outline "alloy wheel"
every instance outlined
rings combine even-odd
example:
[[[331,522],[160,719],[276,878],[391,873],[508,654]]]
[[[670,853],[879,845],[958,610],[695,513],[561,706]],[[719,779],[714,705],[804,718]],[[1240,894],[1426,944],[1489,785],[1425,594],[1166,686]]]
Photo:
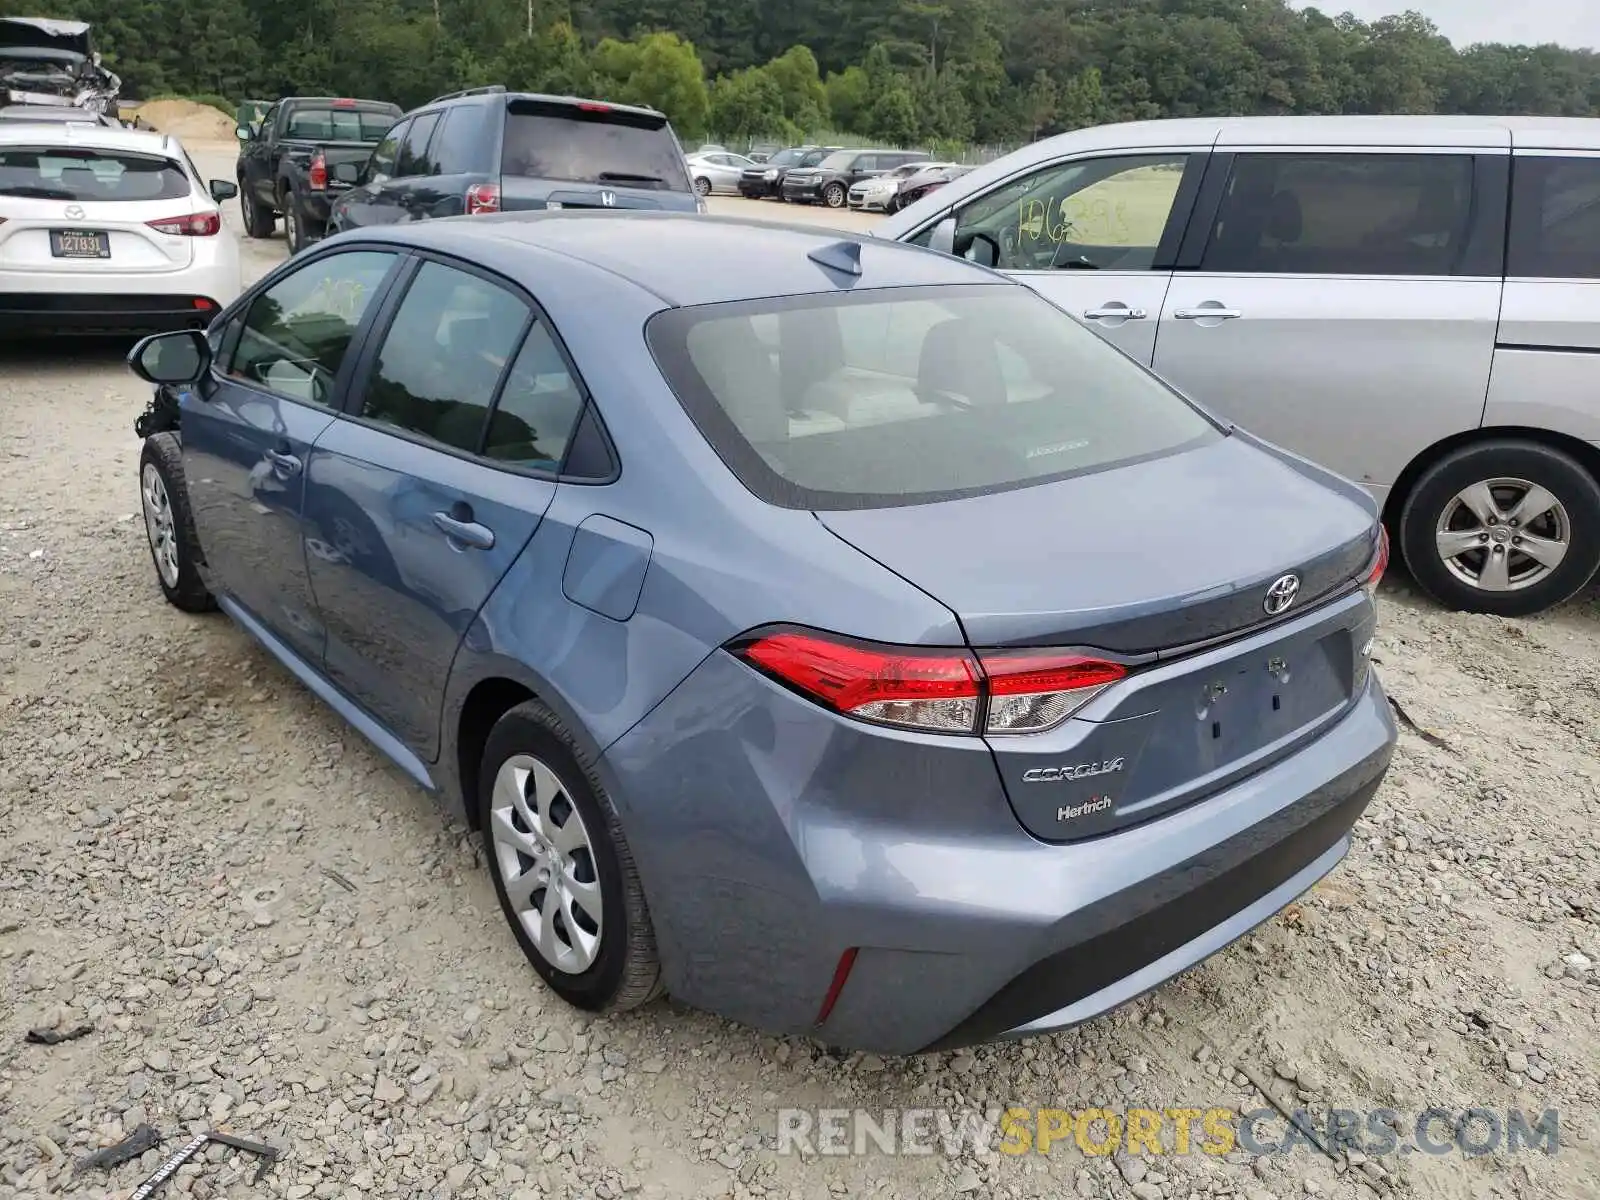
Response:
[[[1459,491],[1444,507],[1436,524],[1435,543],[1441,560],[1453,576],[1472,587],[1489,592],[1521,591],[1542,581],[1561,564],[1572,544],[1572,524],[1566,507],[1548,489],[1524,479],[1503,477],[1481,481]]]
[[[546,962],[563,973],[580,974],[595,963],[603,932],[603,904],[592,839],[565,785],[550,767],[531,755],[521,754],[508,758],[496,773],[489,815],[495,862],[508,900],[526,934]]]
[[[146,464],[141,473],[142,506],[147,532],[157,569],[168,588],[177,588],[180,572],[175,521],[166,487],[160,473],[153,464]]]

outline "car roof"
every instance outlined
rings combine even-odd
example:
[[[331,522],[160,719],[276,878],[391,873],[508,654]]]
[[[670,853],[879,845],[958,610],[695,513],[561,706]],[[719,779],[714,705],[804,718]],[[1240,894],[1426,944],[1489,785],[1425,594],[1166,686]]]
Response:
[[[362,233],[375,239],[434,249],[497,267],[516,277],[511,267],[517,249],[572,259],[629,282],[671,307],[732,302],[768,297],[836,291],[845,286],[872,288],[962,284],[1016,286],[1010,280],[959,258],[880,239],[812,226],[792,225],[742,218],[633,210],[629,212],[504,213],[492,216],[451,218],[400,226],[381,226]],[[807,256],[843,243],[860,247],[861,276],[855,281],[826,270]]]
[[[90,117],[84,123],[7,121],[0,123],[0,145],[36,144],[45,139],[62,146],[73,146],[88,149],[118,150],[177,158],[182,152],[181,142],[173,135],[93,124]],[[41,134],[42,129],[49,129],[49,134]]]
[[[75,20],[8,16],[0,18],[0,25],[11,24],[35,28],[53,37],[78,37],[90,31],[91,27],[89,23]]]

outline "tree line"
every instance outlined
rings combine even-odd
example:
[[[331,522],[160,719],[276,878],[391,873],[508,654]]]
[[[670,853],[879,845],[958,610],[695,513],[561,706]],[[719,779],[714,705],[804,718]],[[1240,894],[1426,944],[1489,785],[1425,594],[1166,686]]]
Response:
[[[580,5],[561,0],[18,0],[30,15],[73,16],[94,22],[101,50],[131,96],[208,95],[233,101],[284,94],[340,94],[389,99],[409,108],[447,91],[488,83],[649,104],[667,112],[683,136],[797,138],[830,130],[897,144],[1010,143],[1094,123],[1165,116],[1405,112],[1592,116],[1600,111],[1600,56],[1586,50],[1492,44],[1456,48],[1422,15],[1410,11],[1369,22],[1273,0],[592,0]]]

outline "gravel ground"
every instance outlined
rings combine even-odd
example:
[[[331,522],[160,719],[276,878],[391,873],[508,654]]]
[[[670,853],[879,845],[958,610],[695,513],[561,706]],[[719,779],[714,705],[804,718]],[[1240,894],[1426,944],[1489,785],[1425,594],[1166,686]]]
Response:
[[[1600,758],[1600,606],[1593,595],[1535,621],[1442,614],[1397,579],[1385,586],[1377,654],[1385,684],[1415,722],[1345,864],[1307,898],[1209,963],[1107,1019],[1049,1038],[908,1060],[834,1054],[801,1039],[773,1039],[664,1002],[618,1019],[584,1019],[546,995],[505,929],[477,845],[224,618],[187,618],[161,603],[138,518],[133,420],[145,397],[112,348],[0,350],[0,951],[0,1196],[126,1197],[191,1130],[216,1124],[284,1146],[288,1156],[256,1187],[249,1162],[217,1151],[183,1168],[171,1186],[194,1197],[807,1197],[877,1196],[1126,1197],[1575,1197],[1600,1195]],[[1264,1107],[1263,1092],[1303,1107],[1559,1110],[1560,1153],[1331,1158],[1306,1147],[1286,1156],[1093,1157],[1067,1143],[1050,1153],[839,1157],[777,1153],[779,1108]],[[73,1172],[73,1161],[147,1122],[171,1140],[113,1171]],[[55,1046],[24,1043],[24,1030],[85,1025],[93,1032]],[[277,242],[249,247],[253,274],[282,255]],[[226,150],[196,156],[226,174]]]

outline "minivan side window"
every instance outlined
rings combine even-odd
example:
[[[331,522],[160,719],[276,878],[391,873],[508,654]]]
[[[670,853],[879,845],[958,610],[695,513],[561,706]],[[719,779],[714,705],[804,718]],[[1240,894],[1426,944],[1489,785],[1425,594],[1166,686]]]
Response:
[[[421,115],[415,119],[401,147],[398,164],[395,174],[399,178],[429,176],[436,172],[427,154],[428,142],[439,120],[439,113],[435,112]]]
[[[1544,156],[1518,156],[1514,164],[1510,233],[1506,274],[1514,278],[1600,279],[1600,158]]]
[[[1349,275],[1448,276],[1458,268],[1467,247],[1472,218],[1473,160],[1470,155],[1383,153],[1238,154],[1202,258],[1201,269],[1208,272]]]
[[[995,266],[1003,270],[1091,269],[1131,271],[1150,271],[1174,205],[1189,155],[1180,153],[1082,159],[1053,164],[1009,182],[973,200],[957,213],[956,252],[965,254],[980,239],[996,254]]]
[[[479,276],[433,262],[425,262],[413,280],[386,333],[363,396],[361,417],[473,454],[480,452],[489,408],[530,315],[529,307],[510,291]]]
[[[282,278],[254,299],[245,315],[227,376],[295,400],[322,405],[331,403],[333,386],[351,342],[396,258],[390,252],[352,251],[319,258]]]

